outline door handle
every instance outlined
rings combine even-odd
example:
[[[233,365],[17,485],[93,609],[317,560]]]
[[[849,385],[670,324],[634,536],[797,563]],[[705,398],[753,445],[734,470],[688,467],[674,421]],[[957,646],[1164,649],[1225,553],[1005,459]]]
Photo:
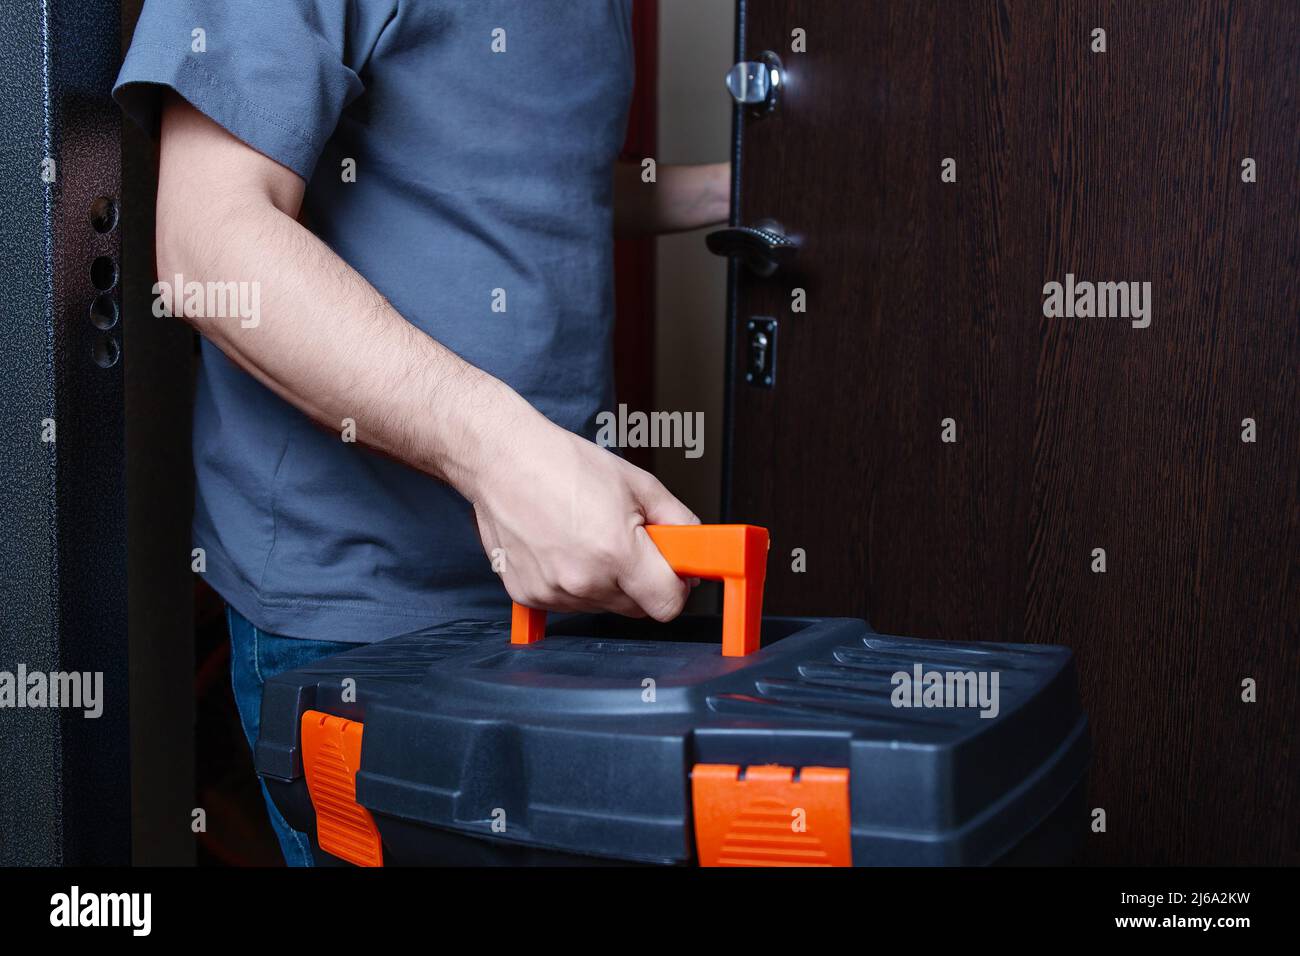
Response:
[[[783,66],[777,54],[771,51],[763,51],[755,61],[745,61],[734,64],[725,76],[725,85],[737,104],[747,109],[750,115],[756,118],[773,112],[779,104],[781,90],[784,78]]]
[[[745,265],[759,276],[768,277],[791,262],[797,249],[795,241],[786,236],[776,224],[765,223],[754,226],[733,226],[712,232],[706,236],[706,245],[715,255],[739,257]]]

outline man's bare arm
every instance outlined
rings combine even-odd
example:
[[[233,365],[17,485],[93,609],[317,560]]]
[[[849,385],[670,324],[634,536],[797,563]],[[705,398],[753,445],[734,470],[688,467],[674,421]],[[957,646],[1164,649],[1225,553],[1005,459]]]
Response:
[[[730,206],[730,165],[726,163],[691,165],[658,165],[654,182],[644,182],[641,163],[621,162],[615,164],[614,185],[615,235],[621,238],[685,231],[724,222],[728,219]]]
[[[183,274],[186,281],[254,282],[260,290],[260,322],[246,329],[238,318],[186,316],[187,320],[243,369],[326,428],[340,432],[345,417],[356,422],[357,440],[451,484],[473,503],[485,550],[502,549],[506,568],[502,581],[515,601],[561,610],[611,610],[668,619],[679,613],[687,592],[639,525],[646,523],[691,523],[697,519],[650,475],[548,421],[508,386],[466,362],[405,320],[365,279],[297,221],[305,186],[298,175],[256,152],[173,94],[164,108],[157,206],[159,275]]]
[[[157,214],[159,275],[167,280],[180,273],[188,280],[257,282],[264,321],[249,329],[234,318],[186,316],[187,320],[242,368],[325,427],[339,431],[343,417],[355,419],[360,441],[455,485],[468,480],[485,450],[481,430],[468,424],[476,409],[492,405],[503,426],[513,417],[526,418],[531,410],[512,390],[467,363],[397,315],[383,297],[297,221],[305,184],[296,174],[256,153],[192,108],[173,102],[164,111]]]

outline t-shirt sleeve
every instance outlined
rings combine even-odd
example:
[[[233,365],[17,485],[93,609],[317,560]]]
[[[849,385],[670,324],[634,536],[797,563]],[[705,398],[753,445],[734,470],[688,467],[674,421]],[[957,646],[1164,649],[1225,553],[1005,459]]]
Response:
[[[151,133],[156,133],[163,90],[171,89],[246,144],[308,179],[344,108],[363,91],[362,81],[345,60],[351,0],[147,0],[113,91],[115,99],[127,114]]]

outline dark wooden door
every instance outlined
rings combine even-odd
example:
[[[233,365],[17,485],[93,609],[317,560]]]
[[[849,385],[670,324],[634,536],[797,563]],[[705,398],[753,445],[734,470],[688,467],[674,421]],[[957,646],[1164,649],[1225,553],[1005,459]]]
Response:
[[[801,243],[794,266],[768,279],[734,269],[728,516],[773,529],[768,608],[773,612],[866,615],[879,631],[931,638],[1062,643],[1074,649],[1094,735],[1089,807],[1106,809],[1106,833],[1088,833],[1089,859],[1115,863],[1300,863],[1300,743],[1294,738],[1300,678],[1300,417],[1296,381],[1300,343],[1300,4],[1219,0],[1169,2],[878,0],[752,0],[739,8],[741,55],[777,50],[787,67],[782,103],[773,115],[739,125],[739,221],[776,220]],[[1151,283],[1149,327],[1122,317],[1045,317],[1044,285],[1075,280]],[[775,385],[769,389],[746,384],[747,321],[759,315],[778,319]],[[792,312],[792,290],[806,290],[806,313]],[[792,549],[806,549],[806,572],[792,571]],[[1256,703],[1242,701],[1245,679],[1256,681]],[[790,49],[795,30],[805,30],[806,53]],[[944,182],[944,160],[954,159],[956,182]],[[1096,28],[1105,29],[1106,52],[1094,52]]]

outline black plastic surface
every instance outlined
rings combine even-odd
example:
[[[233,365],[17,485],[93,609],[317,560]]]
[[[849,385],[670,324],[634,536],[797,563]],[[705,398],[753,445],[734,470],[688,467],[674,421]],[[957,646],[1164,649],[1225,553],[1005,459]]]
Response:
[[[540,645],[513,647],[499,625],[456,625],[359,648],[267,682],[256,763],[290,822],[310,829],[298,743],[301,713],[310,708],[365,722],[357,797],[375,815],[393,862],[437,862],[454,833],[479,839],[483,858],[533,849],[620,861],[679,863],[694,859],[689,773],[696,763],[849,767],[854,865],[985,864],[1012,856],[1029,834],[1048,830],[1062,848],[1087,820],[1057,820],[1085,774],[1088,743],[1069,650],[1052,646],[932,642],[878,635],[857,619],[766,619],[762,650],[746,658],[722,658],[716,618],[684,618],[668,626],[604,617],[581,617],[555,623]],[[898,708],[891,702],[892,674],[922,670],[999,673],[999,713],[987,719],[975,708]]]

